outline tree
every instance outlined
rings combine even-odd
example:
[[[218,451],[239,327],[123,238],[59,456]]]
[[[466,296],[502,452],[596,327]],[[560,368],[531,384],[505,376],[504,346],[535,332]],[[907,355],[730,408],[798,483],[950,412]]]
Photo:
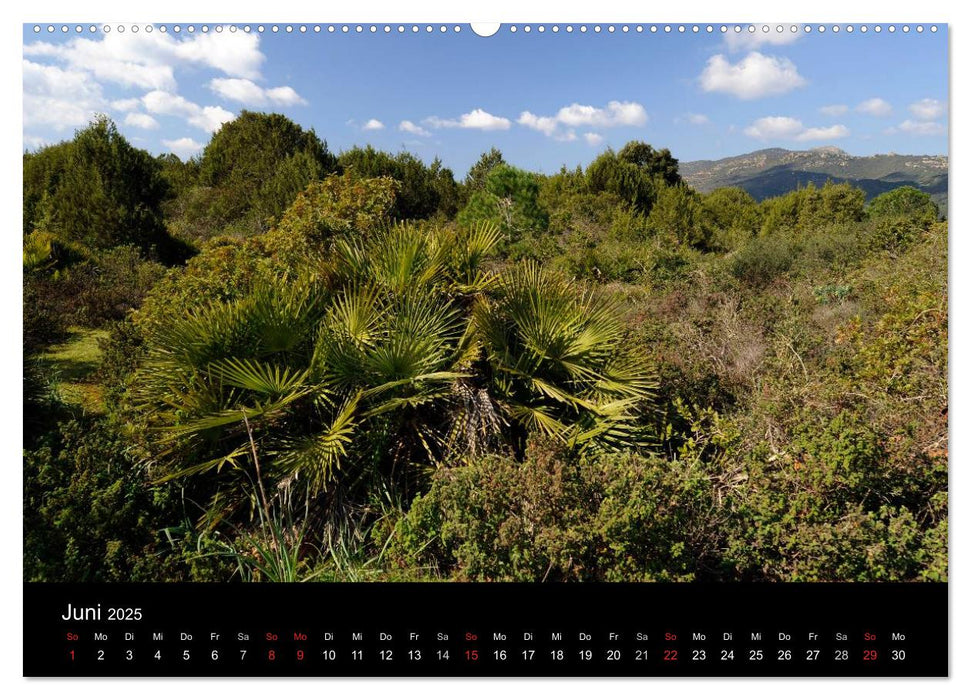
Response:
[[[657,197],[659,185],[673,186],[681,183],[677,159],[673,158],[667,148],[657,152],[650,145],[637,141],[627,143],[618,153],[609,149],[596,158],[587,168],[586,175],[588,186],[591,192],[607,192],[620,196],[628,205],[637,209],[644,214],[649,214]]]
[[[852,223],[862,221],[864,217],[865,192],[847,183],[836,184],[828,181],[820,188],[810,183],[808,186],[762,202],[763,221],[762,234],[768,234],[785,228],[799,233],[812,231],[817,228],[842,223]]]
[[[939,218],[938,206],[933,202],[928,194],[912,187],[900,187],[875,197],[866,208],[867,216],[871,219],[875,219],[887,217],[907,219],[927,227]]]
[[[203,152],[199,164],[199,184],[212,190],[205,206],[207,214],[221,222],[224,227],[249,232],[264,232],[311,181],[317,180],[336,170],[336,159],[312,130],[305,130],[283,115],[243,111],[237,118],[225,124],[215,133]]]
[[[736,249],[757,233],[761,227],[761,210],[758,203],[745,191],[737,187],[718,188],[702,197],[702,206],[704,219],[714,229],[712,241],[714,246],[724,251],[728,251]]]
[[[657,200],[648,218],[648,224],[657,234],[668,234],[680,243],[707,250],[711,244],[712,232],[710,222],[704,214],[701,197],[683,183],[675,186],[659,186]]]
[[[465,178],[464,185],[468,193],[471,194],[484,188],[487,176],[497,166],[506,164],[502,152],[494,147],[487,152],[482,153],[479,159],[470,169]]]
[[[458,203],[458,188],[451,170],[445,167],[437,157],[428,167],[418,158],[406,151],[394,155],[368,147],[356,147],[342,153],[337,160],[341,169],[352,169],[357,176],[367,178],[390,177],[398,183],[392,217],[400,219],[426,219],[437,213],[449,218],[455,215]]]
[[[703,196],[703,205],[705,213],[712,225],[724,231],[737,231],[755,234],[760,226],[760,213],[758,204],[750,194],[738,187],[724,187],[718,188]]]
[[[169,237],[163,224],[162,207],[170,189],[162,174],[162,165],[147,152],[131,146],[108,117],[100,116],[87,127],[76,132],[74,139],[24,156],[24,234],[39,229],[53,234],[68,243],[79,244],[92,249],[103,249],[132,243],[147,252],[154,248],[164,258],[178,255],[178,247]]]
[[[630,141],[618,152],[617,157],[621,160],[636,166],[648,176],[653,178],[658,177],[668,186],[679,185],[683,181],[678,171],[678,160],[671,155],[669,149],[662,149],[658,151],[648,144],[638,141]]]
[[[459,213],[458,220],[460,224],[469,225],[475,222],[487,221],[499,227],[510,240],[517,239],[526,233],[545,230],[548,224],[548,214],[538,203],[539,193],[539,179],[531,173],[506,165],[498,165],[490,171],[482,188],[474,193],[465,208]]]

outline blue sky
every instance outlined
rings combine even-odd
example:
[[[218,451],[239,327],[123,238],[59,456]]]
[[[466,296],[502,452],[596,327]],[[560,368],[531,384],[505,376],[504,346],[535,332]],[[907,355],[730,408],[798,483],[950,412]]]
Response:
[[[68,138],[97,112],[108,113],[131,142],[155,153],[173,151],[185,158],[199,153],[215,129],[244,109],[281,112],[318,133],[334,151],[368,143],[387,151],[410,150],[426,160],[438,156],[461,177],[482,151],[496,145],[517,166],[548,172],[589,162],[599,152],[637,138],[670,150],[681,160],[713,159],[769,147],[800,149],[835,145],[857,156],[878,153],[947,154],[947,27],[936,31],[860,31],[790,32],[721,32],[662,31],[608,31],[551,29],[512,32],[507,24],[492,38],[478,37],[464,24],[461,32],[390,31],[351,33],[278,32],[210,31],[141,31],[77,31],[24,26],[24,145],[29,149]]]

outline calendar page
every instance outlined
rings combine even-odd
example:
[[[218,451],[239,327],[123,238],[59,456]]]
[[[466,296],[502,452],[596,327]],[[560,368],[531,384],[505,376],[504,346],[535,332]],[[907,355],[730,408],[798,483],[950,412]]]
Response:
[[[268,676],[935,677],[948,675],[948,25],[941,23],[115,23],[74,21],[23,24],[23,563],[25,676]]]

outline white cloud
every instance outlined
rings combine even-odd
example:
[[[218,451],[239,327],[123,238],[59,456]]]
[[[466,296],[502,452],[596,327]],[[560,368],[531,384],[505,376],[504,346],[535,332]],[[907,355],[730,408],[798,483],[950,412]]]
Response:
[[[795,137],[797,141],[831,141],[847,137],[850,133],[847,127],[841,124],[837,124],[829,127],[810,127]]]
[[[189,137],[183,137],[175,140],[163,140],[162,143],[174,153],[182,158],[188,158],[198,153],[203,148],[204,144],[198,142]]]
[[[925,98],[908,106],[909,110],[919,119],[927,121],[936,119],[944,115],[946,111],[946,105],[941,101],[929,98]]]
[[[821,107],[819,110],[822,114],[829,116],[840,116],[847,113],[849,110],[849,106],[842,104],[833,104]]]
[[[148,93],[142,97],[142,101],[147,111],[157,114],[182,117],[190,124],[206,131],[215,132],[222,124],[235,118],[235,114],[218,106],[209,106],[201,107],[179,95],[163,91],[157,90]]]
[[[105,110],[106,106],[100,85],[86,73],[33,62],[25,59],[22,63],[23,69],[23,126],[46,126],[59,131],[86,125],[96,113]]]
[[[408,120],[404,120],[399,123],[398,127],[399,131],[423,137],[431,136],[429,132],[420,126]]]
[[[376,119],[372,118],[367,121],[361,128],[365,131],[383,130],[386,126],[380,121]]]
[[[141,99],[137,98],[128,98],[111,101],[111,105],[112,109],[128,112],[139,109],[142,105]]]
[[[188,119],[188,122],[192,125],[209,132],[215,132],[225,123],[235,119],[235,114],[218,106],[207,106],[202,108],[200,113]]]
[[[269,101],[276,104],[288,106],[299,104],[303,105],[307,103],[291,86],[280,86],[273,88],[269,88],[265,91]]]
[[[306,102],[292,87],[284,86],[273,88],[263,88],[252,81],[244,78],[214,78],[209,83],[209,88],[221,97],[252,106],[280,105],[285,106],[300,104],[306,104]]]
[[[142,113],[133,112],[126,115],[124,121],[125,125],[131,126],[143,129],[157,129],[159,125],[158,121],[149,115]]]
[[[688,122],[693,125],[705,125],[710,123],[709,116],[702,114],[689,113],[684,116]]]
[[[751,137],[766,140],[784,138],[793,138],[804,129],[802,122],[791,117],[775,116],[759,118],[751,125],[745,129],[745,134]]]
[[[164,91],[156,90],[143,95],[142,102],[147,110],[153,113],[188,118],[197,114],[200,110],[199,106],[178,95]]]
[[[555,117],[542,117],[535,115],[528,111],[524,111],[520,115],[517,121],[519,124],[541,132],[548,136],[552,136],[558,128],[558,123]]]
[[[502,130],[508,130],[512,124],[509,119],[493,115],[481,109],[477,108],[468,113],[462,115],[457,119],[443,119],[433,116],[422,121],[434,128],[456,128],[477,129],[485,131]]]
[[[646,124],[648,116],[643,106],[634,102],[609,101],[606,108],[597,108],[587,105],[574,104],[560,109],[556,116],[558,121],[569,126],[592,126],[604,128],[623,126],[640,126]]]
[[[260,78],[260,68],[266,57],[259,51],[260,39],[258,33],[233,32],[225,31],[219,32],[211,32],[204,34],[197,34],[192,38],[176,43],[175,56],[181,60],[200,64],[217,69],[230,76],[254,79]]]
[[[792,117],[778,116],[771,116],[758,119],[745,129],[745,134],[753,138],[764,140],[823,141],[843,138],[849,135],[849,130],[843,125],[839,124],[826,127],[805,127],[801,121]]]
[[[778,23],[754,23],[753,25],[743,26],[741,32],[734,32],[734,28],[724,35],[724,41],[727,48],[732,51],[749,50],[756,49],[764,45],[771,45],[775,46],[786,45],[796,41],[801,37],[800,32],[790,32],[790,25],[783,25],[783,31],[777,31]],[[753,32],[748,32],[748,26],[754,26],[758,29]],[[769,31],[761,31],[761,27],[769,27]]]
[[[884,117],[892,114],[892,107],[889,102],[881,98],[876,97],[864,101],[857,105],[855,109],[858,112],[870,115],[876,117]]]
[[[770,95],[783,94],[806,84],[806,80],[800,75],[794,63],[787,58],[767,56],[755,51],[733,65],[721,53],[709,59],[699,79],[702,89],[707,92],[723,92],[742,99],[754,99]]]
[[[604,137],[598,133],[590,132],[586,132],[583,136],[588,145],[593,146],[597,146],[604,142]]]
[[[223,31],[177,37],[159,32],[134,34],[113,32],[100,35],[99,39],[76,37],[63,44],[36,42],[24,45],[24,56],[47,57],[61,62],[71,69],[88,72],[100,80],[136,88],[171,90],[176,89],[175,68],[183,66],[202,66],[215,69],[233,77],[256,79],[260,77],[260,67],[265,58],[258,48],[260,39],[257,33]]]
[[[938,135],[946,133],[946,130],[943,124],[933,121],[916,121],[907,119],[897,126],[887,129],[885,133],[897,133],[898,131],[913,135],[919,136]]]
[[[609,128],[623,126],[639,126],[648,122],[648,115],[643,106],[635,102],[611,101],[603,108],[575,103],[558,110],[557,114],[550,116],[540,116],[527,111],[522,112],[517,120],[519,124],[540,132],[557,140],[574,141],[577,137],[573,127]]]

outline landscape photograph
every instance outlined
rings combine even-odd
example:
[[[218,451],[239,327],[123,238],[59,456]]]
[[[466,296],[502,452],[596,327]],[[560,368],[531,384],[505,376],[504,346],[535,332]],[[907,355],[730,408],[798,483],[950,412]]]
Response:
[[[505,25],[483,37],[467,25],[28,25],[23,26],[23,577],[25,582],[938,582],[948,581],[948,40],[946,27],[759,25]]]

